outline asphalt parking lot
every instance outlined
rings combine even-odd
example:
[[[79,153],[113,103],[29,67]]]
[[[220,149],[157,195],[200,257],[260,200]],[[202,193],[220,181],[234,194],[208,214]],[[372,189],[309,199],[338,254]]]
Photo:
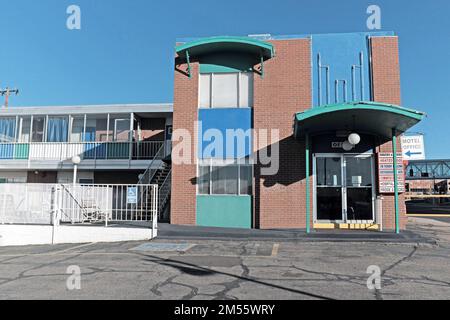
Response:
[[[450,295],[450,221],[441,221],[412,217],[409,226],[411,231],[424,237],[429,241],[390,242],[334,241],[310,241],[303,239],[248,239],[221,240],[215,239],[178,239],[162,238],[149,243],[140,242],[0,248],[0,299],[211,299],[448,299]],[[367,288],[368,266],[379,266],[381,273],[381,290]]]

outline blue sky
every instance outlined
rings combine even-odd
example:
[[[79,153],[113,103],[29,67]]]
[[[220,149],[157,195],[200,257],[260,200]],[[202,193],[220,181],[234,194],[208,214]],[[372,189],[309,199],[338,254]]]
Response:
[[[448,59],[450,50],[450,0],[409,1],[375,0],[371,1],[357,0],[336,1],[332,0],[279,0],[275,1],[245,0],[216,1],[212,0],[179,1],[139,0],[38,0],[0,0],[2,40],[0,47],[0,87],[17,87],[21,89],[20,96],[11,98],[11,106],[65,105],[84,104],[169,102],[173,100],[173,49],[176,38],[221,35],[241,35],[267,33],[275,35],[366,31],[366,8],[371,4],[380,5],[382,12],[382,30],[394,30],[400,37],[400,50],[403,106],[424,110],[429,117],[413,130],[426,133],[427,157],[432,158],[450,158],[450,143],[448,137],[450,122],[450,63]],[[66,8],[72,4],[80,5],[82,13],[82,28],[79,32],[66,29]]]

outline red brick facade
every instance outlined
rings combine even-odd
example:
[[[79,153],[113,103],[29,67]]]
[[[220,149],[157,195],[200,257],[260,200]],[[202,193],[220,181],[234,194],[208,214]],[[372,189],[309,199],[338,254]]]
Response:
[[[400,74],[398,37],[373,37],[371,40],[372,62],[372,76],[373,98],[377,102],[389,103],[397,105],[401,105]],[[383,202],[383,227],[386,229],[395,229],[395,215],[394,196],[390,194],[385,194]],[[400,212],[400,228],[405,229],[407,221],[405,199],[402,193],[399,198]],[[378,152],[392,152],[392,142],[387,142],[378,148]],[[401,146],[400,139],[397,139],[398,152],[401,152]]]
[[[280,156],[279,162],[280,166],[278,174],[271,176],[260,176],[260,166],[255,166],[254,205],[257,227],[262,228],[304,228],[306,217],[305,161],[305,148],[304,141],[296,141],[293,136],[293,119],[294,113],[311,108],[311,46],[310,39],[296,39],[292,40],[286,40],[270,41],[274,44],[276,51],[276,57],[266,62],[264,79],[255,76],[254,87],[254,127],[256,133],[260,129],[279,129],[279,141],[270,141],[278,144]],[[258,146],[260,150],[264,146]]]
[[[311,68],[311,39],[272,40],[276,53],[275,57],[265,62],[264,69],[264,78],[254,75],[254,102],[253,123],[256,134],[261,129],[279,129],[279,140],[269,142],[278,146],[280,151],[279,170],[276,175],[261,176],[261,165],[255,165],[254,192],[253,206],[255,221],[254,227],[263,229],[274,228],[306,228],[305,142],[295,140],[293,136],[293,118],[295,113],[312,107]],[[400,105],[400,75],[398,53],[398,39],[394,37],[377,37],[371,39],[373,97],[375,101]],[[176,66],[175,76],[173,125],[174,131],[174,148],[177,144],[175,130],[187,129],[193,138],[196,132],[194,127],[198,117],[198,63],[193,62],[192,67],[192,79],[186,75],[187,65]],[[171,223],[194,225],[196,221],[196,163],[189,164],[173,165],[172,182]],[[385,194],[383,204],[383,225],[385,229],[395,229],[394,198],[392,194]],[[401,228],[405,227],[407,218],[403,195],[400,199],[401,219]],[[377,148],[377,152],[386,152],[391,150],[391,143],[387,142]],[[256,154],[268,146],[261,146],[257,139],[255,147]],[[311,224],[313,216],[312,204],[313,192],[311,175],[310,183],[311,189]],[[192,150],[196,150],[195,146],[196,140],[191,139]],[[190,159],[194,159],[196,155],[192,154]],[[397,146],[400,152],[400,140]]]
[[[173,140],[173,148],[175,149],[177,145],[177,130],[183,129],[189,131],[191,138],[191,164],[177,164],[175,159],[173,159],[172,174],[171,214],[171,223],[183,225],[196,225],[196,164],[192,162],[195,157],[193,153],[195,149],[195,125],[198,118],[198,86],[199,80],[198,63],[191,63],[192,78],[189,78],[185,73],[187,69],[187,65],[176,66],[175,74],[174,89]],[[173,153],[172,157],[177,156]]]

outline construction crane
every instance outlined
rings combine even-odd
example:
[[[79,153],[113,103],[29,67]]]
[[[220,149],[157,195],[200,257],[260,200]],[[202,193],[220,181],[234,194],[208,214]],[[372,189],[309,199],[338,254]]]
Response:
[[[4,89],[0,88],[0,92],[1,96],[5,96],[5,103],[4,107],[8,109],[9,97],[11,94],[15,94],[17,96],[19,94],[19,90],[17,89],[11,89],[8,87],[7,87]]]

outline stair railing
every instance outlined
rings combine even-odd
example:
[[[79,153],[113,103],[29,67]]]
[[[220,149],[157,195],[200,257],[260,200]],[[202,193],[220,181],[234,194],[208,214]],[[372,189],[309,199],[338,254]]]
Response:
[[[160,160],[164,158],[165,152],[165,148],[164,144],[163,144],[158,151],[155,156],[150,163],[148,167],[144,173],[141,177],[138,182],[138,184],[150,184],[154,176],[158,170],[158,168],[156,169],[152,168],[156,160]]]
[[[171,168],[160,188],[159,193],[158,215],[159,219],[163,209],[166,202],[170,195],[171,187],[171,174],[172,170]]]

